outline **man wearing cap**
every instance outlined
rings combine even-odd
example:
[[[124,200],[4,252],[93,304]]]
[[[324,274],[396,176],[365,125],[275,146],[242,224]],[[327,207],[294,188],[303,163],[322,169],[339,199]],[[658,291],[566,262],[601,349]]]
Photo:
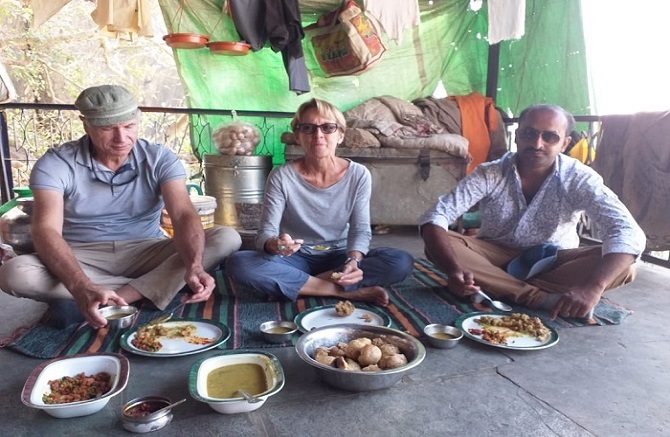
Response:
[[[427,257],[447,274],[450,290],[461,297],[474,295],[480,288],[495,297],[532,307],[549,310],[552,317],[586,317],[598,302],[603,292],[634,280],[634,262],[645,249],[645,235],[626,208],[597,173],[577,160],[562,154],[572,139],[568,136],[574,125],[574,117],[558,105],[533,105],[521,113],[515,139],[517,151],[508,153],[499,160],[480,164],[449,193],[442,196],[420,219],[420,228]],[[479,202],[481,227],[475,238],[449,230],[449,225]],[[583,212],[595,223],[603,236],[602,245],[579,247],[578,222]]]
[[[30,185],[34,198],[31,233],[36,250],[35,254],[19,256],[5,263],[0,270],[0,288],[12,295],[50,302],[46,322],[60,328],[85,319],[94,328],[105,327],[106,321],[98,312],[99,306],[129,304],[145,298],[163,310],[184,286],[188,285],[191,292],[181,300],[190,303],[207,300],[216,284],[208,272],[241,246],[241,238],[233,228],[219,227],[204,230],[187,192],[185,171],[178,157],[166,148],[137,138],[140,111],[132,94],[121,86],[104,85],[84,89],[74,104],[80,112],[86,134],[80,139],[49,150],[37,161],[31,173]],[[174,229],[174,239],[166,238],[158,226],[163,206],[168,210]]]

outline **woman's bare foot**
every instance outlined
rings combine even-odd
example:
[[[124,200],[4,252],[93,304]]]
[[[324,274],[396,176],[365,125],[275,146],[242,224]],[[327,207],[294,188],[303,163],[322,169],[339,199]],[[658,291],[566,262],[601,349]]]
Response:
[[[344,295],[348,299],[371,303],[385,307],[389,305],[389,298],[388,294],[384,288],[380,286],[371,286],[369,287],[364,287],[353,291],[345,292]]]
[[[386,307],[389,303],[389,298],[388,294],[384,288],[380,286],[374,286],[364,287],[351,291],[344,291],[342,287],[332,282],[316,277],[311,276],[299,292],[299,296],[310,296],[333,297],[370,303]]]

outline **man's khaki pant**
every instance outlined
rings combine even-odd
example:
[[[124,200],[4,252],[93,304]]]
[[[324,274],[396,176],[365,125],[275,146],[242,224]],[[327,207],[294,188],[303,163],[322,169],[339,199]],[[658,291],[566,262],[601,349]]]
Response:
[[[95,283],[116,290],[127,284],[139,291],[143,296],[151,301],[160,309],[164,309],[184,286],[185,267],[175,247],[173,239],[142,239],[136,240],[113,242],[74,243],[70,245],[84,273]],[[8,294],[40,301],[48,301],[61,298],[72,299],[72,295],[58,279],[52,275],[36,254],[18,256],[8,261],[0,268],[0,288]],[[205,230],[205,248],[203,256],[203,266],[207,272],[211,270],[241,246],[241,237],[234,229],[227,227],[216,227]]]
[[[550,294],[564,293],[576,286],[585,283],[602,257],[601,246],[590,246],[573,249],[560,250],[555,263],[550,270],[533,277],[526,282],[509,275],[505,269],[510,261],[521,254],[523,250],[503,247],[483,240],[449,231],[448,236],[459,263],[465,269],[473,272],[475,283],[492,296],[534,308],[540,307]],[[613,280],[605,289],[609,290],[632,281],[635,275],[635,266],[631,265]],[[430,253],[425,253],[430,260]]]

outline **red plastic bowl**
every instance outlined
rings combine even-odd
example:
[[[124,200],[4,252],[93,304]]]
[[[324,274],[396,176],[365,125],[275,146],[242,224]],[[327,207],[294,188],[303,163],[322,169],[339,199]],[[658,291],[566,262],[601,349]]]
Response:
[[[205,35],[190,33],[176,33],[165,35],[163,38],[167,45],[173,48],[182,49],[197,49],[206,47],[209,37]]]
[[[221,55],[235,56],[246,55],[250,49],[250,45],[246,43],[242,42],[220,41],[215,41],[211,42],[207,42],[207,46],[212,54]]]

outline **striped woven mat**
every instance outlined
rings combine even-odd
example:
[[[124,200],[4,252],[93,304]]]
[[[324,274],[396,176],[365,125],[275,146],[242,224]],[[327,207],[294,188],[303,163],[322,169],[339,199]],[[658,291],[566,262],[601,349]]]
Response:
[[[310,308],[338,303],[338,298],[303,298],[296,301],[270,301],[252,290],[246,289],[230,283],[220,270],[216,272],[218,292],[213,293],[207,302],[187,306],[178,317],[216,320],[225,324],[231,330],[231,337],[219,348],[229,349],[275,347],[279,345],[266,343],[258,330],[260,324],[269,320],[292,320],[301,312]],[[382,310],[390,317],[393,327],[419,337],[424,326],[431,323],[453,324],[460,315],[468,312],[488,310],[487,308],[456,297],[446,289],[446,277],[427,260],[417,259],[412,276],[404,281],[387,288],[390,298],[390,305]],[[91,329],[88,325],[73,325],[61,331],[39,323],[17,332],[16,338],[4,342],[3,346],[29,356],[44,359],[80,353],[107,352],[122,352],[119,340],[125,331],[105,328],[98,330]],[[588,321],[569,319],[549,320],[546,312],[539,312],[520,307],[514,309],[530,315],[541,317],[546,324],[556,329],[588,325],[609,325],[621,323],[630,311],[603,298],[595,309],[594,318]],[[151,305],[143,302],[138,305],[139,314],[130,330],[145,324],[164,312],[158,311]],[[170,310],[178,304],[180,295],[165,310]],[[283,346],[293,346],[291,342]]]

